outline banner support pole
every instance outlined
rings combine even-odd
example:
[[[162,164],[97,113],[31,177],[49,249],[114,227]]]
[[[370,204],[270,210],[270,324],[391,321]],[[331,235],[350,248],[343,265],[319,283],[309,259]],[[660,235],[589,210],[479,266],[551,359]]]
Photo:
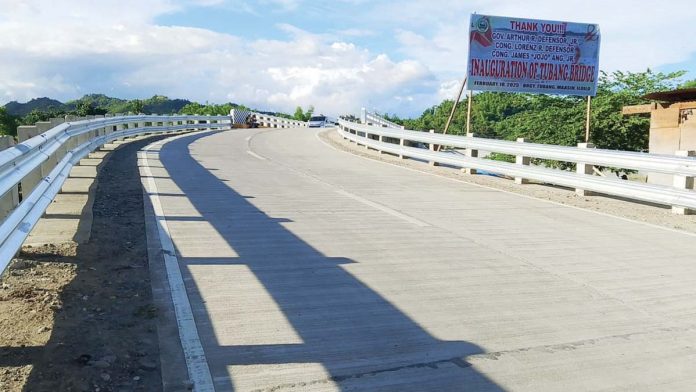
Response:
[[[590,132],[590,125],[591,105],[591,97],[589,94],[587,97],[586,119],[585,136],[585,142],[589,144]]]
[[[467,109],[466,130],[466,136],[469,136],[471,133],[470,123],[471,121],[471,113],[473,97],[472,90],[468,90],[468,102]]]
[[[452,109],[448,118],[445,128],[443,132],[443,136],[445,133],[446,135],[449,128],[455,112],[462,95],[464,89],[467,81],[467,77],[465,76],[461,85],[456,99],[454,100]],[[439,144],[435,150],[435,151],[439,151],[441,147]]]

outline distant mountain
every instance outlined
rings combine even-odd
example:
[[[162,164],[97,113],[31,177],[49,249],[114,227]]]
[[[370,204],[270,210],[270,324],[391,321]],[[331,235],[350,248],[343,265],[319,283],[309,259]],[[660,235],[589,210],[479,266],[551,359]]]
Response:
[[[7,103],[4,107],[10,115],[21,117],[25,116],[34,110],[42,112],[55,112],[62,113],[74,111],[83,103],[89,103],[92,107],[105,110],[109,113],[124,113],[135,111],[138,106],[135,100],[126,100],[107,96],[103,94],[87,94],[81,98],[63,103],[59,101],[45,97],[33,99],[25,103],[21,103],[14,101]],[[142,100],[142,109],[145,113],[168,114],[178,113],[185,106],[192,102],[184,99],[170,99],[166,96],[156,95],[152,97]]]
[[[154,97],[144,100],[143,99],[144,111],[147,113],[166,114],[170,114],[177,113],[186,105],[191,103],[191,101],[183,99],[170,99],[165,96],[152,96]]]
[[[63,112],[68,110],[68,106],[59,101],[45,97],[33,99],[25,103],[20,103],[16,101],[9,102],[4,106],[8,114],[21,117],[26,115],[35,110],[46,112],[52,111]]]
[[[79,99],[66,102],[66,107],[67,105],[70,109],[74,109],[81,103],[86,102],[91,104],[95,107],[107,109],[117,106],[126,104],[129,102],[126,100],[117,98],[109,97],[103,94],[88,94]]]

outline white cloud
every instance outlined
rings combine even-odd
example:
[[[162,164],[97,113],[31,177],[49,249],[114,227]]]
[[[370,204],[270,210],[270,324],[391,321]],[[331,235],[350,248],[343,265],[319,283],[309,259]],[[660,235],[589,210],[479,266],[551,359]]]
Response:
[[[449,80],[441,82],[438,89],[437,95],[440,101],[445,100],[452,100],[456,98],[456,94],[458,93],[461,86],[462,80],[458,80]]]
[[[377,34],[374,30],[366,29],[353,28],[349,28],[349,29],[338,30],[336,33],[341,36],[352,37],[367,37],[374,36]]]
[[[427,64],[437,73],[455,74],[465,72],[468,46],[468,22],[470,13],[475,12],[486,14],[557,20],[575,21],[599,24],[602,32],[600,67],[606,71],[621,70],[639,71],[685,61],[696,54],[696,40],[689,39],[695,32],[693,21],[696,17],[696,8],[690,0],[672,0],[667,7],[658,7],[647,1],[625,0],[567,0],[562,2],[541,0],[491,2],[480,0],[469,2],[453,1],[425,2],[412,0],[405,2],[381,4],[378,10],[370,13],[375,23],[393,23],[397,38],[401,46],[400,51]],[[424,35],[417,33],[425,26],[435,26],[431,34]]]
[[[224,0],[189,0],[191,4],[200,6],[209,7],[217,6],[225,4],[227,2]]]
[[[141,1],[125,0],[105,0],[97,3],[77,0],[74,7],[58,6],[47,0],[35,0],[18,3],[0,0],[0,5],[12,4],[13,20],[0,22],[0,50],[5,54],[0,59],[0,100],[23,100],[45,95],[65,99],[91,92],[127,92],[131,96],[144,96],[159,93],[171,96],[214,102],[232,101],[264,109],[292,111],[298,105],[311,105],[328,114],[357,112],[364,101],[376,100],[394,112],[403,105],[404,90],[420,93],[434,78],[426,67],[414,60],[394,61],[385,55],[374,55],[350,42],[335,40],[332,35],[312,34],[289,24],[275,26],[287,35],[287,39],[246,41],[234,36],[197,28],[157,25],[152,21],[160,14],[178,9],[180,5],[164,0]],[[279,1],[283,7],[294,7],[295,1]],[[209,5],[218,4],[211,0],[197,0]]]
[[[568,0],[563,2],[536,0],[499,2],[446,0],[431,2],[416,0],[372,3],[365,0],[339,0],[329,3],[294,0],[264,0],[257,2],[242,0],[74,0],[57,2],[52,0],[0,0],[0,101],[24,100],[39,96],[67,99],[91,92],[103,92],[125,97],[143,97],[157,93],[203,101],[217,102],[232,101],[264,109],[291,111],[298,105],[313,105],[328,114],[355,112],[363,105],[394,113],[415,114],[443,99],[453,97],[465,72],[468,40],[468,19],[471,12],[600,23],[603,36],[600,65],[605,69],[640,70],[686,60],[696,53],[696,41],[688,39],[694,32],[691,22],[696,16],[696,8],[688,1],[675,1],[668,7],[641,6],[635,1]],[[251,40],[202,28],[158,25],[157,18],[195,6],[256,12],[280,13],[305,12],[342,17],[337,7],[351,4],[350,27],[307,24],[313,28],[329,28],[322,33],[312,33],[284,21],[283,17],[269,18],[268,29],[281,33],[281,38]],[[359,42],[378,48],[386,42],[396,42],[396,46],[383,51],[364,49]]]

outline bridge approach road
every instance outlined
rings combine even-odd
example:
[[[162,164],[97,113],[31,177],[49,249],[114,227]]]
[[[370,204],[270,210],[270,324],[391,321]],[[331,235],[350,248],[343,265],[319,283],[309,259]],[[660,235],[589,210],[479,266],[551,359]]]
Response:
[[[692,235],[480,187],[366,159],[333,149],[321,141],[314,129],[240,130],[192,134],[159,143],[143,154],[144,178],[161,226],[172,243],[186,295],[177,297],[182,310],[189,304],[194,319],[181,321],[199,390],[323,391],[376,390],[394,391],[691,390],[696,383],[696,241]]]

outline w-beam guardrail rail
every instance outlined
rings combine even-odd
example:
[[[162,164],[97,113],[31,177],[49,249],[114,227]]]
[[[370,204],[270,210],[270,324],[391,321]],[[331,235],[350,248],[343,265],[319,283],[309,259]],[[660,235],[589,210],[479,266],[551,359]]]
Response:
[[[254,113],[256,116],[256,118],[261,127],[276,128],[288,128],[309,127],[307,122],[300,121],[258,113]]]
[[[151,115],[128,115],[88,119],[62,123],[57,119],[51,122],[38,123],[34,126],[20,127],[18,134],[21,143],[7,148],[0,152],[0,201],[2,222],[0,226],[0,274],[5,269],[29,234],[60,190],[71,170],[80,160],[99,147],[114,140],[145,134],[165,133],[179,131],[209,129],[230,129],[230,116],[173,116]]]
[[[360,119],[362,124],[381,126],[383,127],[399,129],[405,129],[405,127],[388,120],[375,113],[370,112],[363,108],[361,110],[361,115]]]
[[[389,127],[360,124],[340,119],[338,130],[343,137],[356,143],[379,151],[428,161],[434,164],[445,164],[476,171],[476,169],[512,177],[519,183],[532,180],[576,189],[579,194],[584,195],[594,192],[671,206],[674,212],[684,214],[696,209],[696,192],[692,191],[696,170],[696,160],[692,151],[679,151],[676,156],[598,149],[594,149],[592,145],[583,143],[573,147],[528,143],[521,139],[516,142],[480,138],[469,136],[445,135],[441,134],[397,129]],[[594,176],[594,165],[669,174],[674,178],[674,187],[624,180],[618,178]],[[572,172],[530,165],[530,157],[576,163],[576,172]],[[478,158],[478,150],[508,154],[516,156],[516,163],[511,163]],[[467,149],[464,155],[441,150],[437,146]],[[424,143],[430,146],[429,150],[413,147],[418,143]]]
[[[230,112],[230,117],[232,118],[233,124],[246,124],[248,116],[254,116],[255,121],[260,127],[271,128],[295,128],[308,127],[308,123],[303,121],[274,116],[247,110],[239,109],[232,109]]]

